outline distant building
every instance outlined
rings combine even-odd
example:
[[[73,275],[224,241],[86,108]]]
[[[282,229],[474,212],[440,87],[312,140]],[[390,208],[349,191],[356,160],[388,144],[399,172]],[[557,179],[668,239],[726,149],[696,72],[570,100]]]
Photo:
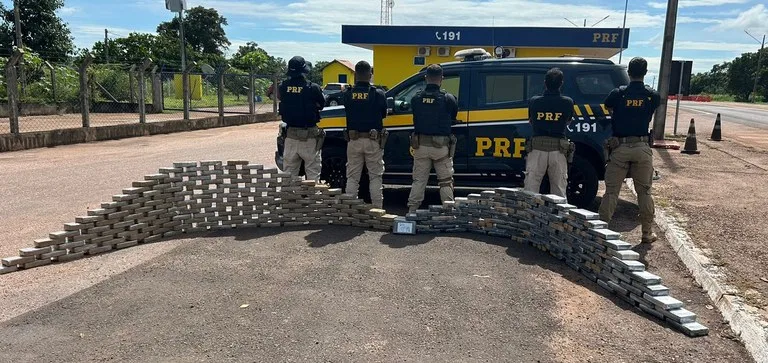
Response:
[[[322,70],[323,86],[329,83],[343,83],[350,84],[354,83],[354,64],[347,60],[336,59],[323,67]]]
[[[375,71],[376,83],[390,88],[431,63],[443,63],[455,61],[453,55],[458,51],[471,48],[483,48],[493,55],[497,46],[501,53],[500,57],[557,57],[566,55],[596,58],[609,58],[619,53],[622,48],[627,49],[630,30],[625,28],[622,43],[622,28],[577,28],[497,27],[398,26],[384,25],[342,25],[342,43],[372,50]],[[324,69],[323,74],[324,82],[339,82],[337,77],[327,77]]]

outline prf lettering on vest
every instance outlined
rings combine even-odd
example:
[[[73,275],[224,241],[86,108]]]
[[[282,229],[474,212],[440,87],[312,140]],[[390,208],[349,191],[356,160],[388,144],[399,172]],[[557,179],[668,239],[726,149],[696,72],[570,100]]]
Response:
[[[304,87],[294,86],[288,86],[287,88],[287,92],[290,93],[301,93],[303,88]]]
[[[593,43],[616,43],[618,39],[619,35],[618,33],[593,33]]]
[[[525,138],[515,138],[511,141],[507,138],[500,138],[476,137],[476,151],[475,156],[479,157],[486,156],[486,152],[493,148],[493,157],[514,158],[522,158],[522,153],[525,148]],[[512,153],[510,153],[510,149],[512,141],[514,144],[514,149]]]
[[[539,121],[543,120],[550,121],[559,121],[562,116],[562,113],[542,112],[537,112],[537,120]]]
[[[427,104],[431,104],[434,103],[435,98],[422,98],[422,102]]]
[[[644,100],[642,99],[627,99],[626,102],[626,107],[642,107],[643,105]]]
[[[367,100],[368,98],[368,93],[363,93],[356,92],[352,93],[352,99],[355,100]]]

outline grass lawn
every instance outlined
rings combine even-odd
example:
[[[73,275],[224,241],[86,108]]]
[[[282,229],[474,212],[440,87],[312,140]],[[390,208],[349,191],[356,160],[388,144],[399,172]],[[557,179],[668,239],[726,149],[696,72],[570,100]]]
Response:
[[[192,108],[213,108],[218,107],[218,99],[216,95],[208,96],[204,95],[201,100],[191,100],[190,104]],[[248,106],[248,96],[242,96],[238,97],[234,95],[228,95],[224,94],[224,106]],[[164,108],[176,108],[181,109],[183,105],[182,99],[167,97],[164,100]],[[262,99],[266,102],[257,103],[257,107],[261,104],[270,104],[273,102],[268,99]]]

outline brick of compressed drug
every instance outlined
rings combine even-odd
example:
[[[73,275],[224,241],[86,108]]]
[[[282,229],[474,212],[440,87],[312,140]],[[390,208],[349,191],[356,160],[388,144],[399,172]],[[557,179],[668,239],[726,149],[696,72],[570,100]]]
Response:
[[[28,248],[23,248],[19,250],[19,254],[21,257],[34,256],[35,256],[51,251],[51,247],[42,247],[38,248],[32,247],[26,247]]]
[[[629,277],[633,280],[638,281],[645,285],[653,285],[661,283],[661,277],[646,271],[637,271],[629,273]]]
[[[601,241],[601,244],[605,246],[609,249],[620,251],[626,250],[630,250],[633,246],[629,243],[624,241],[618,240],[604,240],[606,241]]]
[[[689,323],[681,324],[671,320],[667,320],[669,323],[685,334],[690,337],[707,336],[709,331],[707,327],[697,322],[693,322]]]
[[[664,296],[669,295],[669,290],[666,286],[658,284],[654,285],[644,285],[637,281],[632,281],[632,285],[636,287],[645,293],[654,296]]]
[[[33,241],[34,246],[39,248],[43,247],[47,247],[58,244],[60,242],[57,242],[49,238],[43,238],[41,239],[37,239]]]
[[[173,167],[177,168],[182,167],[182,168],[187,167],[195,167],[197,166],[197,162],[189,161],[185,162],[175,162],[173,163]]]
[[[640,256],[637,252],[630,250],[618,250],[608,249],[608,254],[614,257],[618,258],[622,260],[639,260]]]
[[[18,270],[18,267],[16,266],[0,266],[0,275],[6,274],[7,273],[14,272]]]
[[[158,184],[158,181],[154,180],[143,180],[141,181],[136,181],[132,182],[132,187],[138,187],[140,188],[151,187],[154,185]]]
[[[578,218],[582,220],[599,220],[599,214],[583,209],[571,209],[573,210],[569,210],[569,214]]]
[[[78,252],[76,253],[68,253],[68,254],[57,257],[55,259],[60,262],[67,262],[78,259],[82,258],[84,256],[85,252]]]
[[[124,242],[118,243],[114,245],[116,249],[121,249],[130,247],[138,245],[138,241],[128,241]]]
[[[79,235],[79,231],[56,231],[58,232],[53,232],[49,233],[49,238],[55,241],[61,241],[68,237],[73,237],[77,235]]]
[[[67,231],[78,231],[84,228],[82,228],[80,223],[65,223],[64,226],[64,230]]]
[[[680,308],[684,305],[682,302],[670,296],[653,296],[644,292],[643,298],[653,305],[658,309],[668,310]]]
[[[667,320],[671,320],[680,324],[692,323],[696,321],[696,314],[683,308],[677,308],[679,309],[666,310],[660,311]]]
[[[664,319],[664,315],[660,312],[654,309],[646,304],[642,303],[638,303],[637,306],[640,310],[659,319],[663,320]]]
[[[78,223],[93,223],[98,221],[102,219],[100,216],[79,216],[74,219]]]
[[[102,208],[97,208],[95,209],[91,209],[87,210],[87,215],[90,216],[101,216],[116,212],[117,210],[113,208],[108,209]]]
[[[71,249],[85,245],[87,243],[84,241],[79,241],[77,242],[71,242],[62,244],[58,246],[58,249]]]
[[[617,240],[621,237],[620,233],[607,229],[591,229],[590,228],[589,233],[597,236],[603,239],[608,240]]]
[[[14,266],[27,263],[35,260],[35,256],[20,257],[22,256],[13,256],[11,257],[7,257],[0,260],[0,263],[4,266]]]
[[[87,254],[92,255],[103,253],[109,251],[113,249],[113,245],[103,245],[105,246],[95,247],[88,250],[87,249]]]
[[[39,258],[42,259],[48,259],[58,257],[66,254],[68,252],[65,250],[53,250],[55,251],[48,252],[40,255]]]
[[[39,259],[41,260],[37,260],[30,262],[24,264],[23,267],[25,269],[33,268],[42,266],[47,265],[52,263],[52,259]]]
[[[144,178],[146,180],[161,180],[169,177],[168,176],[167,174],[156,173],[158,174],[153,174],[145,175]]]
[[[85,245],[73,248],[72,251],[76,253],[79,252],[84,252],[96,247],[98,247],[98,245],[94,244],[85,244]]]

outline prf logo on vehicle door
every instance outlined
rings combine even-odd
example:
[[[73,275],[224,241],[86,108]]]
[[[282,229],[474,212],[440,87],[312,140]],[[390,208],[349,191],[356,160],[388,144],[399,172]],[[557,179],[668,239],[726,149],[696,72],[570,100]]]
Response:
[[[498,158],[522,158],[525,148],[526,138],[517,138],[495,137],[490,136],[475,136],[475,149],[474,156],[478,157],[491,156]],[[570,133],[596,133],[598,129],[597,119],[609,117],[610,114],[603,104],[598,105],[584,105],[574,105],[574,118],[567,128]],[[593,106],[600,110],[597,112],[593,111]]]

